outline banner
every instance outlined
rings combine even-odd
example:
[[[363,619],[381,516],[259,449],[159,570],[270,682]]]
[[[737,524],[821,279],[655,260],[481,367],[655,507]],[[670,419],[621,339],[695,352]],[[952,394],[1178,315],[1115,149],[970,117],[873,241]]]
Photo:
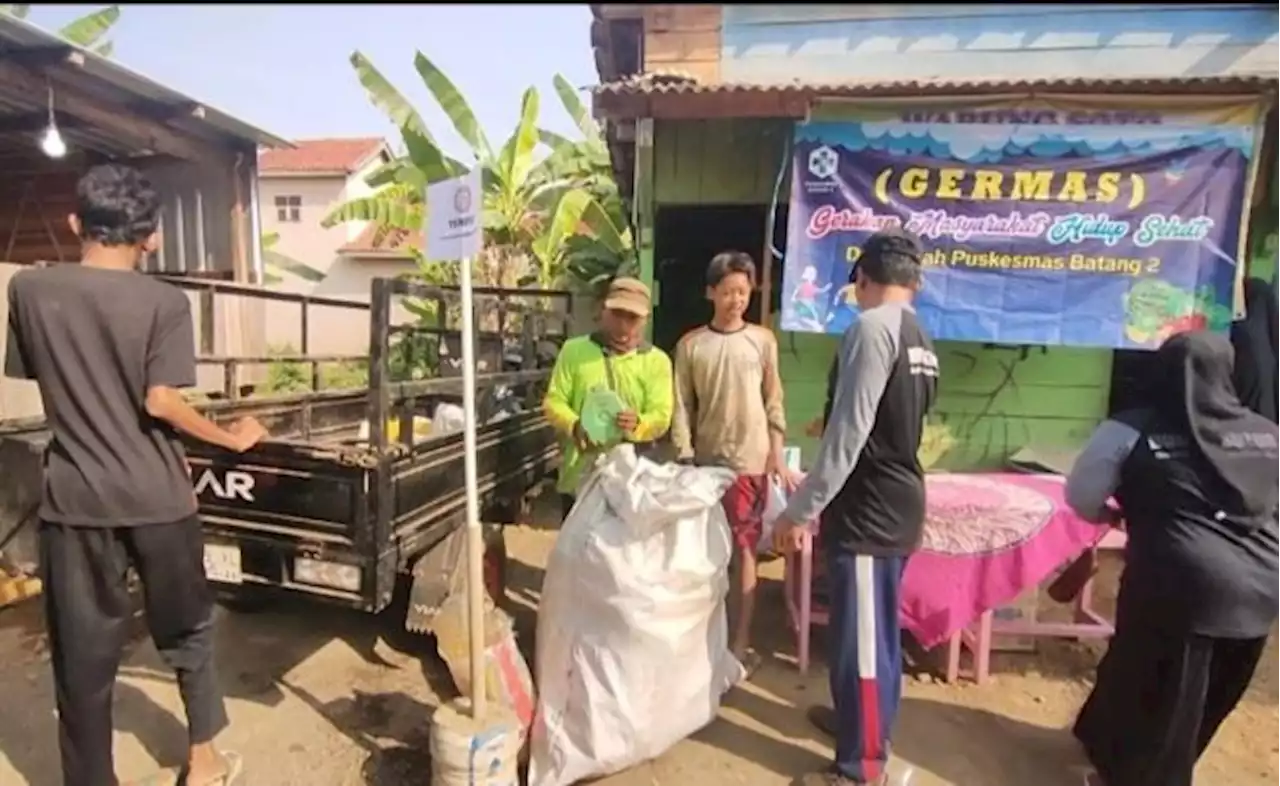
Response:
[[[919,235],[926,249],[924,285],[917,299],[918,314],[934,338],[970,341],[1151,349],[1175,331],[1201,327],[1221,331],[1229,327],[1257,132],[1257,106],[1214,107],[1201,113],[1110,103],[1104,110],[1065,105],[1000,103],[983,106],[970,101],[960,109],[904,103],[897,109],[862,110],[849,120],[811,122],[796,126],[781,318],[782,330],[842,333],[857,314],[849,278],[865,240],[878,229],[898,226]]]

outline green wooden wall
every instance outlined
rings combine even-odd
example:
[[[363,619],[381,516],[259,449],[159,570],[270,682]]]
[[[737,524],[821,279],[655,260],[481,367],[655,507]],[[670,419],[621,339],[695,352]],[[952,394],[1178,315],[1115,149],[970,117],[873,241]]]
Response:
[[[942,375],[939,396],[922,453],[932,466],[960,470],[999,467],[1010,455],[1027,446],[1051,450],[1077,448],[1106,413],[1113,353],[1107,350],[1061,348],[1033,349],[988,348],[968,342],[938,342]],[[743,120],[705,120],[655,122],[652,191],[658,207],[684,205],[769,204],[791,127],[790,122]],[[801,445],[810,455],[815,442],[802,434],[806,423],[821,413],[825,394],[826,374],[838,340],[834,337],[800,333],[780,333],[780,368],[786,391],[790,443]],[[787,199],[788,185],[783,183],[782,200]]]

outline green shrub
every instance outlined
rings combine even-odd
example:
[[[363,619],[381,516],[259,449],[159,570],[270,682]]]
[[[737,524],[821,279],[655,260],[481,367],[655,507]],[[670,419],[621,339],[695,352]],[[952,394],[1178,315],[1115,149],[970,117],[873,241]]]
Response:
[[[263,386],[264,392],[270,394],[285,394],[311,391],[310,364],[303,362],[282,360],[269,363],[267,380]],[[343,361],[318,364],[318,390],[356,389],[368,386],[367,362],[359,361]],[[269,347],[268,355],[295,355],[299,352],[291,345]]]

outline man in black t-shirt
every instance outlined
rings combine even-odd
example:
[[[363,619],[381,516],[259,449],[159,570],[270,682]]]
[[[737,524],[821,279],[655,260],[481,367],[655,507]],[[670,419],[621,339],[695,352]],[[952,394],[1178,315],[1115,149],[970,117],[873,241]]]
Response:
[[[845,786],[886,783],[890,734],[900,701],[902,669],[898,608],[900,582],[907,557],[920,544],[925,514],[924,472],[917,458],[924,418],[933,403],[938,375],[937,357],[910,304],[921,281],[921,246],[914,236],[897,230],[878,233],[866,241],[853,278],[861,315],[844,336],[838,355],[830,410],[818,456],[775,526],[775,544],[779,551],[797,551],[803,542],[800,526],[818,520],[830,584],[830,685],[835,709],[836,756],[832,769],[804,777],[803,786]]]
[[[111,697],[132,611],[125,575],[131,565],[142,581],[148,626],[159,653],[175,671],[187,716],[190,744],[185,783],[197,786],[230,784],[242,766],[237,756],[215,750],[212,739],[228,722],[213,665],[213,598],[204,575],[202,538],[197,505],[178,432],[232,451],[245,452],[266,435],[260,423],[247,418],[224,430],[189,407],[179,389],[195,384],[194,336],[189,303],[183,291],[137,271],[138,263],[158,246],[159,199],[139,171],[113,163],[92,168],[77,184],[77,211],[68,221],[83,243],[81,263],[20,272],[10,280],[5,376],[37,380],[52,440],[47,452],[41,507],[40,556],[56,690],[63,779],[68,786],[114,786]]]

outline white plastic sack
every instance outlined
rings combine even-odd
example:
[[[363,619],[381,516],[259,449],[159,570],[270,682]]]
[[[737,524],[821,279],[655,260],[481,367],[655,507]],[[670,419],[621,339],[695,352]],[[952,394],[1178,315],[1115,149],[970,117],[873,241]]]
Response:
[[[433,435],[439,435],[462,430],[465,426],[465,415],[462,407],[446,402],[438,404],[433,414],[431,428]]]
[[[620,445],[605,455],[582,487],[575,506],[563,525],[545,573],[537,626],[536,661],[538,699],[531,739],[530,786],[565,786],[619,771],[653,758],[714,719],[722,694],[742,677],[742,667],[729,652],[725,607],[732,538],[719,500],[735,478],[731,470],[660,464],[636,457],[633,445]]]

